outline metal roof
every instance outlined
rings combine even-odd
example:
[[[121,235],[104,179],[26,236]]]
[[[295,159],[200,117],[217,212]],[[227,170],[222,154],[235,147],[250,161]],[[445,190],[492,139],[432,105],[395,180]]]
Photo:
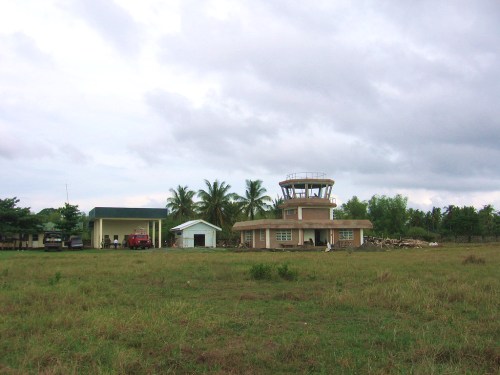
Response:
[[[166,219],[168,211],[166,208],[132,208],[110,207],[94,207],[89,213],[89,218],[91,221],[95,219],[101,218],[114,219]]]
[[[216,230],[221,231],[222,229],[218,227],[203,220],[199,219],[197,220],[192,220],[179,225],[170,229],[170,231],[183,231],[183,230],[200,223],[202,223],[211,227]]]

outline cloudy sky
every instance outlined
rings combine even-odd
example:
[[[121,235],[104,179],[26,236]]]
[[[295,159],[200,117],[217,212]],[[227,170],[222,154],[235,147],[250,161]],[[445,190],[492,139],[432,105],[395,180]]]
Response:
[[[186,184],[191,190],[205,189],[204,179],[226,181],[235,193],[244,194],[246,179],[261,179],[273,199],[280,193],[278,182],[293,172],[323,172],[336,181],[334,189],[339,205],[355,195],[364,200],[375,194],[393,196],[400,193],[409,198],[409,206],[425,210],[450,204],[500,207],[500,2],[496,0],[415,1],[385,0],[338,1],[232,0],[0,0],[0,198],[19,197],[20,205],[36,212],[47,207],[61,207],[67,199],[86,213],[95,206],[164,207],[171,188]]]

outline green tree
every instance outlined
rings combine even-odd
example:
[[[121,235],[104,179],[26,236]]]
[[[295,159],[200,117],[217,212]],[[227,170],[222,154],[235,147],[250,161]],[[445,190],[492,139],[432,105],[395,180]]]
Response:
[[[483,236],[492,236],[496,234],[495,221],[495,211],[492,205],[486,205],[478,212],[479,218],[480,231]]]
[[[455,231],[456,221],[456,217],[458,213],[459,208],[454,205],[449,205],[445,207],[442,216],[442,233],[445,235],[456,235],[456,229]]]
[[[82,222],[81,213],[78,208],[78,205],[72,205],[66,202],[63,207],[59,208],[60,217],[56,224],[57,228],[61,230],[67,236],[75,234],[80,234],[82,231]]]
[[[368,202],[368,217],[372,222],[374,226],[374,233],[384,236],[400,236],[404,234],[407,222],[407,198],[399,194],[392,198],[383,195],[383,196],[374,195]]]
[[[360,201],[357,196],[353,196],[351,199],[341,205],[340,211],[339,213],[341,217],[337,217],[340,219],[367,219],[368,215],[367,214],[368,202],[364,201]]]
[[[409,227],[416,227],[425,228],[426,226],[426,213],[418,209],[409,208],[407,211],[408,217],[408,223]]]
[[[471,240],[471,236],[480,234],[480,227],[479,216],[475,207],[471,206],[465,206],[458,209],[458,215],[456,218],[456,234],[460,235],[469,236],[469,243]]]
[[[450,205],[445,208],[443,216],[442,229],[443,227],[443,234],[457,236],[468,236],[470,241],[472,236],[481,234],[480,222],[480,218],[476,209],[472,206],[456,207],[458,206]]]
[[[439,208],[433,207],[432,210],[426,213],[425,218],[426,226],[428,230],[434,233],[438,233],[441,227],[442,216],[441,209]]]
[[[282,205],[284,201],[282,197],[278,197],[273,200],[271,205],[270,206],[268,213],[272,218],[281,219],[283,215],[283,212],[281,206]]]
[[[232,187],[224,182],[220,182],[216,179],[212,185],[208,180],[204,180],[208,190],[199,189],[198,196],[201,200],[198,207],[200,213],[204,219],[213,224],[222,228],[223,227],[230,224],[231,220],[230,214],[231,210],[231,204],[236,197],[234,193],[230,193],[229,190]]]
[[[266,203],[271,201],[271,198],[267,195],[265,195],[266,189],[262,185],[262,180],[246,180],[246,189],[245,196],[236,196],[236,201],[240,203],[241,207],[245,216],[251,220],[255,219],[256,215],[265,215],[266,211],[270,206]]]
[[[0,235],[5,238],[9,238],[16,237],[20,238],[24,234],[33,234],[38,233],[41,229],[41,222],[39,217],[32,213],[31,214],[30,208],[26,208],[18,207],[19,199],[15,197],[13,198],[0,199]]]
[[[40,218],[43,223],[55,223],[60,220],[60,213],[59,209],[53,208],[45,208],[40,211],[37,214]]]
[[[182,186],[178,185],[177,190],[172,189],[168,190],[172,193],[172,197],[167,198],[167,202],[166,209],[167,207],[175,219],[185,220],[186,219],[192,219],[195,215],[196,204],[194,201],[195,191],[189,190],[187,186]]]

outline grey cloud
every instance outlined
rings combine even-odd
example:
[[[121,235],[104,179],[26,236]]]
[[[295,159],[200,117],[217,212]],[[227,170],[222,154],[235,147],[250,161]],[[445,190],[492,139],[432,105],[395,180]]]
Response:
[[[267,113],[282,121],[264,123],[275,130],[271,141],[264,149],[272,152],[257,152],[240,142],[238,132],[228,132],[220,123],[228,120],[218,112],[219,119],[204,111],[196,111],[196,119],[184,114],[185,126],[182,130],[195,129],[207,136],[206,129],[218,131],[247,155],[252,162],[279,173],[281,168],[307,168],[342,171],[346,167],[352,175],[367,183],[380,186],[373,178],[403,188],[431,186],[437,189],[495,189],[494,182],[477,186],[472,181],[487,172],[495,182],[500,176],[494,160],[498,160],[498,141],[500,137],[500,109],[496,103],[500,90],[499,48],[493,36],[499,33],[498,8],[492,1],[483,1],[489,11],[467,2],[456,5],[421,2],[411,5],[386,1],[381,3],[367,2],[363,12],[351,5],[307,4],[307,10],[299,4],[258,2],[243,23],[237,19],[219,20],[207,17],[200,12],[184,15],[182,33],[163,39],[163,63],[179,65],[202,76],[218,77],[223,100],[231,100],[255,113]],[[290,140],[286,135],[287,130],[299,131],[305,140],[303,144],[294,144],[295,153],[287,154],[282,145]],[[321,140],[308,138],[311,122],[321,122],[331,147]],[[359,141],[339,143],[338,133],[353,136]],[[249,136],[248,140],[263,141],[255,136]],[[310,143],[322,145],[310,150]]]
[[[255,142],[260,138],[272,136],[275,132],[274,127],[255,117],[249,117],[245,115],[244,110],[228,102],[217,100],[207,103],[203,108],[196,108],[181,96],[161,91],[146,94],[146,101],[165,121],[169,132],[174,138],[175,142],[195,143],[199,145],[208,144],[212,141],[222,142],[232,150],[231,142]]]

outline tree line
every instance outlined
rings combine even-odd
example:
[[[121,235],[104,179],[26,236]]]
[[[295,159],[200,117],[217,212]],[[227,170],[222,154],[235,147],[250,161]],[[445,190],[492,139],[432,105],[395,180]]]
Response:
[[[479,210],[472,206],[461,206],[449,205],[443,208],[435,207],[426,212],[418,209],[407,208],[408,198],[401,195],[397,195],[393,197],[375,195],[368,200],[361,201],[355,196],[335,210],[335,218],[340,219],[369,219],[373,224],[372,234],[381,237],[408,237],[424,239],[430,241],[440,238],[452,240],[458,237],[465,237],[470,241],[474,236],[491,237],[498,237],[500,233],[500,212],[496,211],[492,205],[485,205]]]
[[[46,208],[35,214],[28,208],[18,207],[20,200],[16,197],[12,198],[0,199],[0,241],[6,241],[19,242],[19,247],[22,241],[26,241],[29,234],[38,234],[49,228],[59,230],[68,236],[75,234],[81,234],[85,233],[85,223],[88,223],[87,216],[79,210],[77,205],[72,205],[65,203],[63,207],[57,208]]]
[[[438,238],[451,238],[466,235],[470,240],[472,236],[497,237],[500,233],[500,213],[489,204],[478,210],[471,206],[460,207],[451,205],[442,208],[434,207],[428,212],[407,207],[408,198],[398,194],[393,197],[374,195],[368,200],[361,201],[356,195],[333,211],[336,219],[369,219],[373,224],[373,230],[364,232],[368,235],[384,237],[410,237],[424,239],[430,241]],[[170,189],[170,196],[166,200],[167,216],[163,222],[164,233],[169,233],[169,229],[188,220],[203,219],[223,229],[218,238],[229,241],[238,237],[231,229],[234,223],[238,221],[268,218],[282,218],[282,213],[280,207],[283,202],[282,198],[270,199],[261,180],[246,180],[246,189],[243,195],[232,193],[230,185],[223,181],[216,180],[212,182],[205,180],[205,188],[195,191],[181,185]],[[0,199],[0,238],[18,238],[22,235],[40,233],[49,221],[57,229],[68,235],[79,234],[89,239],[88,216],[79,210],[77,205],[66,203],[60,208],[47,208],[34,215],[29,208],[18,207],[19,199],[15,198]]]

